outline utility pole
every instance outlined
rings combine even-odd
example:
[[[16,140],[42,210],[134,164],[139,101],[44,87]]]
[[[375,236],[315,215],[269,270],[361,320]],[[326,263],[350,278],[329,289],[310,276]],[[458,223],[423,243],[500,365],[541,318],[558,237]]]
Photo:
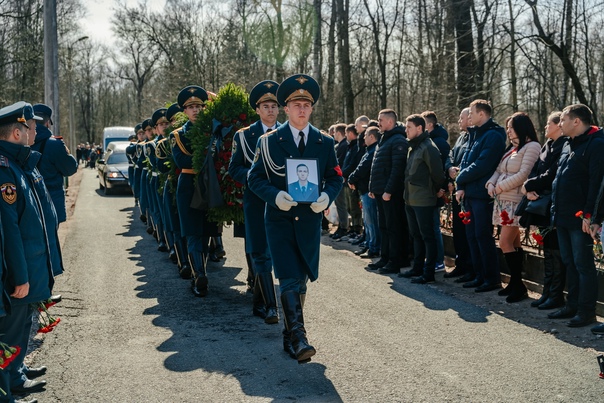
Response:
[[[60,137],[60,122],[59,99],[59,81],[58,70],[59,72],[58,53],[57,18],[56,7],[56,0],[44,0],[44,102],[53,110],[53,134]]]

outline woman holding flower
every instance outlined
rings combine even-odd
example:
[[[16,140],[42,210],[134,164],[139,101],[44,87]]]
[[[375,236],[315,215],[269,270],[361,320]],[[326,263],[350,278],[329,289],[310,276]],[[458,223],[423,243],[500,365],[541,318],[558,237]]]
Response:
[[[520,246],[519,216],[514,215],[517,206],[523,196],[521,189],[539,156],[541,147],[538,141],[534,126],[528,115],[523,112],[517,112],[506,119],[506,128],[509,144],[495,172],[487,182],[486,187],[489,195],[495,199],[495,205],[493,211],[493,225],[501,225],[499,245],[504,254],[511,276],[508,287],[500,291],[498,295],[507,296],[506,301],[510,303],[519,301],[528,297],[527,290],[522,281],[523,257],[523,252]]]

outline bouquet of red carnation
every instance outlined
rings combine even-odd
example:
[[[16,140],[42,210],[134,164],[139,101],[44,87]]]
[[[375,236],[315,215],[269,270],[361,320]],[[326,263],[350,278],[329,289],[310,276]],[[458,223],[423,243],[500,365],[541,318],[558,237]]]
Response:
[[[591,218],[591,214],[589,213],[585,213],[581,210],[580,210],[575,213],[575,217],[587,220],[590,220]]]
[[[463,203],[460,204],[461,210],[458,214],[459,218],[460,218],[462,219],[462,223],[466,225],[470,223],[472,219],[468,218],[471,216],[471,212],[465,210]]]
[[[22,349],[18,346],[10,346],[4,343],[0,342],[0,369],[5,369],[20,353]]]
[[[48,307],[46,305],[48,301],[38,303],[38,323],[39,321],[37,333],[49,333],[60,323],[61,319],[53,317],[48,311]],[[55,304],[49,305],[51,306]]]

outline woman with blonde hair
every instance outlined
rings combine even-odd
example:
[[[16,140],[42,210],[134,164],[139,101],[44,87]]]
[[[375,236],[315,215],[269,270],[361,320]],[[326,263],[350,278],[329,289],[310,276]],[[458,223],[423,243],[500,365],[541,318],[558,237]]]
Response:
[[[524,257],[520,243],[519,216],[514,215],[517,205],[523,198],[522,187],[539,156],[541,147],[538,141],[534,126],[528,115],[523,112],[517,112],[506,119],[506,132],[510,143],[503,156],[495,172],[487,182],[486,187],[489,195],[495,198],[495,203],[493,211],[493,225],[501,225],[499,246],[503,253],[511,276],[508,286],[499,292],[499,295],[505,296],[508,303],[518,302],[528,297],[527,290],[522,280],[523,261]]]

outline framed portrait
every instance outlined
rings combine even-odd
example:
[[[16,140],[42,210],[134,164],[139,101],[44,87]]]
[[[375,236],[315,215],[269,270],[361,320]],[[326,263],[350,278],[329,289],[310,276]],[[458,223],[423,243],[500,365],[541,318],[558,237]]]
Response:
[[[288,186],[288,192],[297,203],[312,203],[316,201],[320,195],[318,175],[318,160],[315,158],[290,158],[286,160],[286,178]]]

